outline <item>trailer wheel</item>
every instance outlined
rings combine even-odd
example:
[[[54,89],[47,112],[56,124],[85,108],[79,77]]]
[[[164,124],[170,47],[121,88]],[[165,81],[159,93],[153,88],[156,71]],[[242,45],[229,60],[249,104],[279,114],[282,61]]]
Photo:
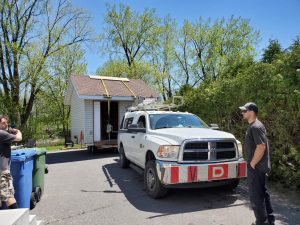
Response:
[[[150,160],[146,162],[146,166],[144,172],[144,183],[146,191],[149,196],[154,199],[158,199],[164,197],[167,193],[167,189],[164,187],[162,185],[159,179],[157,174],[156,165],[154,160]]]
[[[93,153],[93,155],[96,151],[98,149],[94,146],[88,146],[87,148],[88,152]]]
[[[123,146],[121,145],[119,149],[120,163],[121,168],[122,168],[124,169],[129,167],[130,162],[126,157]]]

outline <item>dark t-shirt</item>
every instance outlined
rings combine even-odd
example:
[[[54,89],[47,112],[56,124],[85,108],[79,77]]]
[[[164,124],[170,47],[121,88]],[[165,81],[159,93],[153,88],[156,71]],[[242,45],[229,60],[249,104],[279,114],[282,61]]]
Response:
[[[4,130],[0,130],[0,156],[8,158],[12,157],[11,156],[11,143],[16,139],[16,135],[11,134]]]
[[[250,163],[254,155],[257,145],[261,144],[265,144],[266,145],[266,149],[263,156],[261,160],[257,163],[256,168],[257,169],[261,171],[266,173],[270,171],[270,167],[269,146],[265,127],[264,126],[259,120],[254,121],[256,122],[251,123],[248,127],[246,134],[245,143],[245,147],[247,155],[247,162]]]

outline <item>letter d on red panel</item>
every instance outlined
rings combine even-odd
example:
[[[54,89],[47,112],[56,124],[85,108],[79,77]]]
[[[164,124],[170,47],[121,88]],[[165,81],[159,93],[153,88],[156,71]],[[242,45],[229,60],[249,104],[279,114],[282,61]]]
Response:
[[[218,164],[216,165],[209,165],[208,168],[208,180],[212,180],[227,179],[228,177],[228,165],[226,164]]]

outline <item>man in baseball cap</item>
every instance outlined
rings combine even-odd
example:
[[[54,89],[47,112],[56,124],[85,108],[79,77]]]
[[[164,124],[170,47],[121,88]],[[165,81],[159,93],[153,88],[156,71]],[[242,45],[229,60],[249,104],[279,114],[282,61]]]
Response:
[[[257,106],[254,102],[250,102],[238,108],[242,111],[243,118],[249,123],[246,133],[245,142],[245,147],[247,155],[248,170],[247,175],[248,182],[249,188],[250,202],[256,218],[256,222],[251,225],[262,225],[266,224],[275,225],[275,219],[271,205],[270,196],[267,191],[266,184],[266,173],[268,173],[270,169],[270,165],[269,148],[267,136],[265,127],[257,118],[257,116],[259,111]]]
[[[245,112],[247,111],[251,111],[255,112],[256,116],[258,113],[258,108],[256,104],[252,102],[248,102],[250,103],[246,103],[244,106],[240,106],[239,108],[242,112],[245,111]]]

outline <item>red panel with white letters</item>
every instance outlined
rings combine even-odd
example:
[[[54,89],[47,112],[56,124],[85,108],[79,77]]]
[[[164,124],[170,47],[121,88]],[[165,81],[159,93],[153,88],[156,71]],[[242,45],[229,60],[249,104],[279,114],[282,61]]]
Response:
[[[162,183],[167,184],[189,183],[196,182],[208,181],[228,179],[247,177],[247,169],[246,162],[229,162],[227,163],[208,164],[194,165],[167,165],[163,166],[164,173],[161,173],[161,179]]]

